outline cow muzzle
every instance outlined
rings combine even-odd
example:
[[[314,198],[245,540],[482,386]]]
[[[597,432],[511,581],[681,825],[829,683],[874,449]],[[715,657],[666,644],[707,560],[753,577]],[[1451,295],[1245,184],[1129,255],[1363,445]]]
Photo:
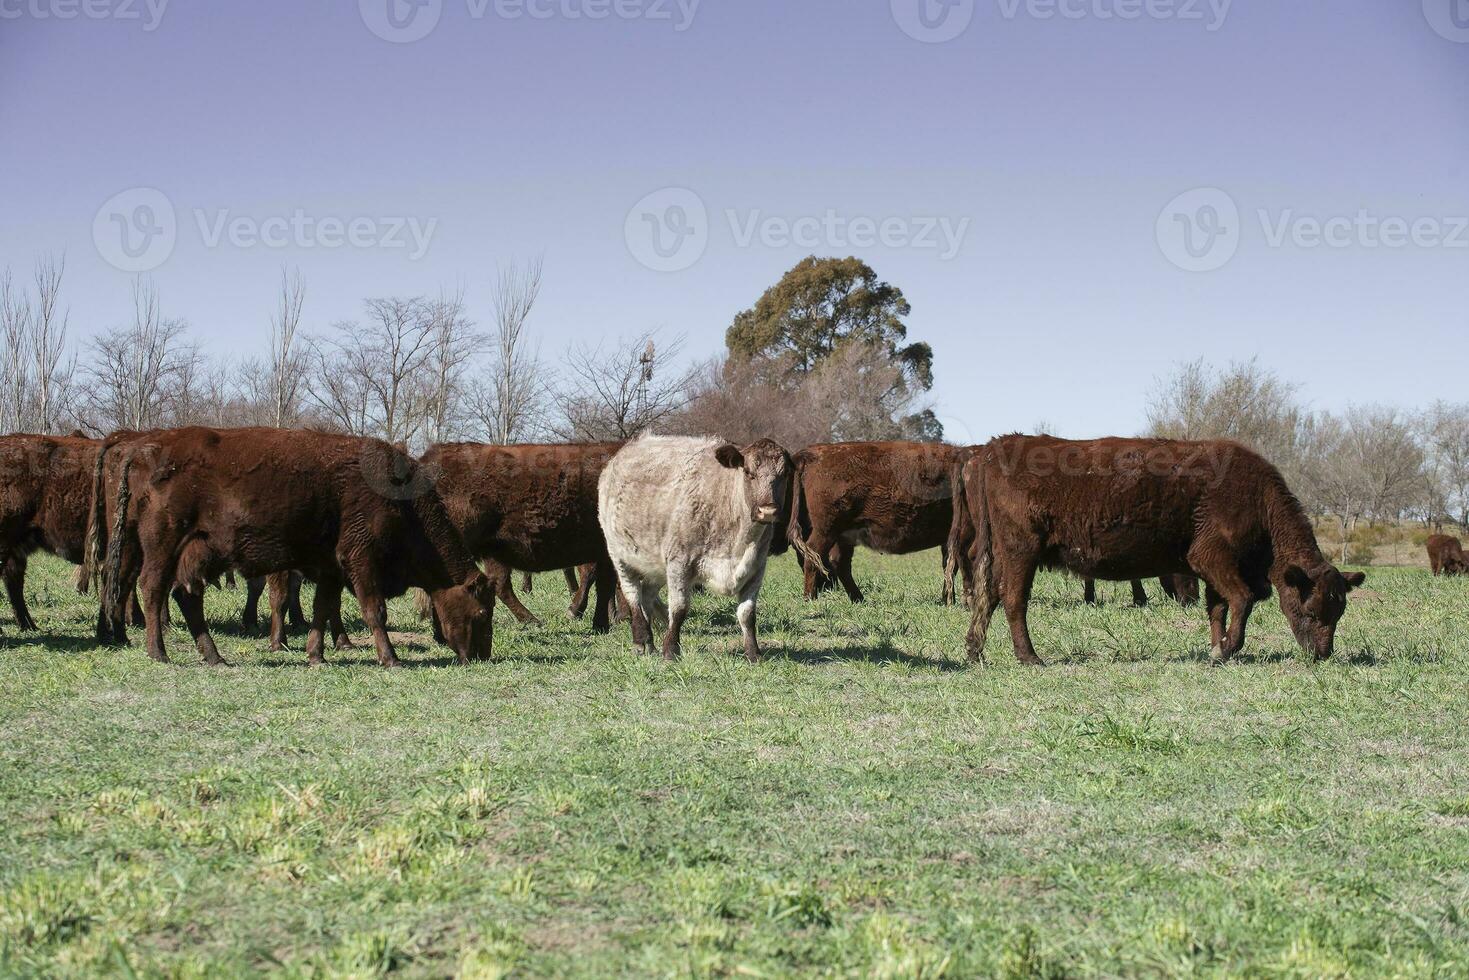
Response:
[[[762,506],[755,508],[752,517],[756,523],[765,524],[774,524],[778,522],[778,508],[774,506]]]

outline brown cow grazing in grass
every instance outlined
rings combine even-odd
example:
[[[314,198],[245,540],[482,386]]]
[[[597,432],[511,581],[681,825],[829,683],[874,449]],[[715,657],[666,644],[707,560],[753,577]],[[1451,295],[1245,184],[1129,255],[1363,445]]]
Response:
[[[952,476],[966,449],[939,443],[891,442],[857,442],[810,446],[794,456],[795,482],[792,529],[812,552],[825,560],[853,603],[865,598],[852,576],[851,563],[855,546],[862,545],[884,554],[907,554],[933,548],[944,548],[945,566],[953,509]],[[810,600],[832,585],[832,576],[797,553],[805,575],[804,596]],[[968,562],[960,562],[967,589],[970,568]],[[943,593],[946,601],[952,596],[951,575]]]
[[[1165,596],[1186,607],[1197,604],[1199,597],[1199,584],[1197,578],[1190,575],[1173,575],[1160,577],[1159,584]],[[1133,605],[1139,608],[1148,607],[1149,600],[1142,580],[1132,579],[1131,586]],[[1084,602],[1089,605],[1097,604],[1095,585],[1095,579],[1087,577],[1084,581]]]
[[[203,619],[203,584],[231,566],[250,576],[298,569],[318,583],[306,649],[311,663],[322,663],[323,631],[339,610],[342,586],[351,584],[383,667],[399,663],[384,624],[386,600],[416,585],[429,593],[448,641],[461,663],[489,656],[494,592],[462,542],[427,474],[411,457],[379,440],[304,431],[187,428],[110,438],[99,453],[94,488],[92,525],[106,530],[105,598],[115,623],[120,584],[136,573],[142,593],[149,656],[163,662],[162,612],[171,587],[203,659],[210,664],[223,663]],[[115,483],[105,480],[109,456],[117,462]]]
[[[420,464],[431,474],[448,513],[473,556],[484,561],[486,575],[511,611],[523,622],[538,622],[511,589],[512,568],[534,573],[568,569],[567,585],[576,585],[572,568],[593,565],[596,594],[592,627],[603,634],[610,630],[609,611],[617,583],[597,516],[597,486],[600,473],[622,443],[499,446],[474,443],[452,443],[433,446],[421,457]]]
[[[1337,624],[1346,610],[1348,592],[1364,582],[1362,573],[1342,574],[1320,552],[1310,522],[1277,470],[1262,458],[1234,442],[1112,439],[1081,442],[1014,435],[994,440],[965,465],[960,482],[964,506],[956,511],[954,536],[965,519],[974,533],[975,599],[967,643],[970,660],[980,661],[995,607],[1003,602],[1018,660],[1039,665],[1028,630],[1027,610],[1036,571],[1043,566],[1110,581],[1192,573],[1204,581],[1216,661],[1226,659],[1241,650],[1253,605],[1274,591],[1299,643],[1319,660],[1331,656]]]
[[[1426,546],[1433,575],[1462,575],[1469,571],[1469,562],[1458,539],[1447,535],[1433,535],[1427,539]]]

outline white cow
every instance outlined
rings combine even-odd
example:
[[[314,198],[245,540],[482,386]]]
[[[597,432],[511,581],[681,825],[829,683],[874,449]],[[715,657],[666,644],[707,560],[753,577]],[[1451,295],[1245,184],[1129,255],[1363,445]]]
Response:
[[[632,607],[632,638],[639,651],[653,652],[649,621],[668,624],[662,654],[671,661],[680,655],[680,634],[693,588],[700,585],[713,592],[739,597],[737,616],[743,633],[745,656],[753,662],[761,657],[755,634],[756,604],[770,550],[784,551],[793,465],[788,452],[766,438],[741,448],[714,438],[645,436],[628,443],[607,464],[599,480],[599,517],[623,592]],[[670,603],[664,607],[658,592],[667,583]]]

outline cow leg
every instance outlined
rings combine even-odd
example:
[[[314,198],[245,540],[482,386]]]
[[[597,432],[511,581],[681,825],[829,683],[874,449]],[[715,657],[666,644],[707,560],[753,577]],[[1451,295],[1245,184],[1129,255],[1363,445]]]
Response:
[[[803,564],[804,580],[803,594],[805,599],[813,600],[830,585],[830,579],[822,574],[814,562],[808,561]],[[809,550],[827,561],[831,561],[831,553],[835,543],[820,530],[814,530],[806,542]]]
[[[379,664],[386,668],[396,667],[400,665],[394,649],[388,636],[385,612],[385,604],[381,596],[369,587],[358,583],[355,590],[364,622],[371,632]],[[352,577],[359,582],[367,578],[359,574]]]
[[[579,573],[579,580],[572,594],[572,600],[568,610],[569,616],[574,619],[581,619],[585,613],[593,585],[598,575],[602,573],[600,564],[581,565],[577,570],[568,569],[568,584],[569,588]],[[594,610],[594,629],[596,614]],[[608,574],[612,574],[608,565]]]
[[[1228,607],[1222,595],[1210,584],[1206,583],[1205,597],[1211,630],[1211,659],[1218,664],[1226,659],[1223,649],[1224,637],[1227,621]]]
[[[497,595],[520,623],[536,626],[542,625],[541,621],[520,602],[512,587],[512,577],[510,568],[493,559],[485,559],[484,564],[486,575],[493,584]]]
[[[146,625],[146,619],[136,585],[130,590],[127,602],[127,615],[134,627],[142,627]],[[162,613],[164,626],[171,622],[168,606],[165,602]]]
[[[27,560],[25,556],[16,554],[4,563],[4,576],[7,593],[15,617],[17,628],[23,631],[34,631],[38,628],[28,609],[24,593],[24,582],[27,569]]]
[[[288,573],[287,618],[289,628],[294,631],[304,631],[307,627],[307,620],[301,604],[301,592],[304,580],[304,576],[299,572],[292,571]]]
[[[1093,606],[1097,605],[1096,586],[1095,579],[1090,577],[1084,577],[1084,594],[1083,598],[1086,605]]]
[[[258,602],[265,588],[266,582],[264,576],[254,576],[246,578],[246,593],[245,602],[241,616],[241,624],[243,628],[252,632],[258,628]]]
[[[663,658],[667,661],[673,661],[681,658],[681,629],[688,612],[689,600],[689,577],[688,570],[684,568],[670,568],[668,575],[668,627],[664,637],[663,648]]]
[[[618,592],[617,581],[615,571],[609,559],[604,559],[591,566],[591,573],[584,575],[579,588],[583,610],[586,603],[585,593],[591,584],[595,585],[595,606],[593,610],[593,629],[596,634],[608,634],[611,630],[611,619],[612,605]]]
[[[998,570],[1000,574],[1000,591],[1004,604],[1016,658],[1022,664],[1044,667],[1044,662],[1036,655],[1028,629],[1028,609],[1037,568],[1034,562],[1027,561],[1023,564],[1019,562],[1007,563]]]
[[[314,595],[312,619],[307,635],[306,650],[309,664],[316,666],[325,664],[323,649],[325,631],[330,628],[335,636],[340,627],[340,603],[342,586],[340,582],[323,577],[318,580]]]
[[[225,571],[225,584],[227,588],[234,589],[238,587],[234,570],[232,568]]]
[[[142,605],[145,622],[145,645],[149,657],[159,662],[168,662],[163,630],[166,621],[169,583],[172,579],[172,569],[163,570],[155,563],[145,562],[138,584],[142,594]]]
[[[737,618],[743,635],[745,659],[751,663],[761,662],[762,656],[758,643],[756,630],[757,610],[757,601],[763,579],[763,569],[740,591],[737,612]]]
[[[271,615],[269,637],[269,648],[272,653],[286,649],[285,634],[285,624],[290,582],[290,572],[277,572],[267,577]]]
[[[1145,608],[1149,605],[1149,600],[1143,583],[1139,580],[1132,580],[1131,583],[1133,605],[1138,608]]]
[[[204,614],[204,603],[202,590],[196,594],[179,585],[172,590],[173,597],[181,612],[198,650],[206,664],[213,666],[227,666],[226,662],[220,655],[208,629]]]
[[[622,593],[626,596],[629,604],[631,635],[635,654],[652,654],[652,636],[647,614],[643,604],[645,600],[645,586],[641,578],[629,568],[618,565],[616,570]]]
[[[861,603],[865,601],[865,597],[856,583],[852,575],[852,561],[856,546],[845,542],[840,542],[833,548],[833,562],[836,575],[852,603]]]

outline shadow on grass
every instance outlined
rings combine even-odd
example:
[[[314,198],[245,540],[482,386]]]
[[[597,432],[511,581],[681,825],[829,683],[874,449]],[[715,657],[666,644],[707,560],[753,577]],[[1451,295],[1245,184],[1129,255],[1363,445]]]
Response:
[[[857,662],[875,664],[895,664],[918,669],[927,669],[945,672],[963,672],[969,669],[967,664],[948,659],[933,659],[909,654],[887,643],[872,646],[842,647],[824,650],[805,650],[777,649],[764,651],[768,660],[784,660],[810,666],[814,666],[837,662]]]

